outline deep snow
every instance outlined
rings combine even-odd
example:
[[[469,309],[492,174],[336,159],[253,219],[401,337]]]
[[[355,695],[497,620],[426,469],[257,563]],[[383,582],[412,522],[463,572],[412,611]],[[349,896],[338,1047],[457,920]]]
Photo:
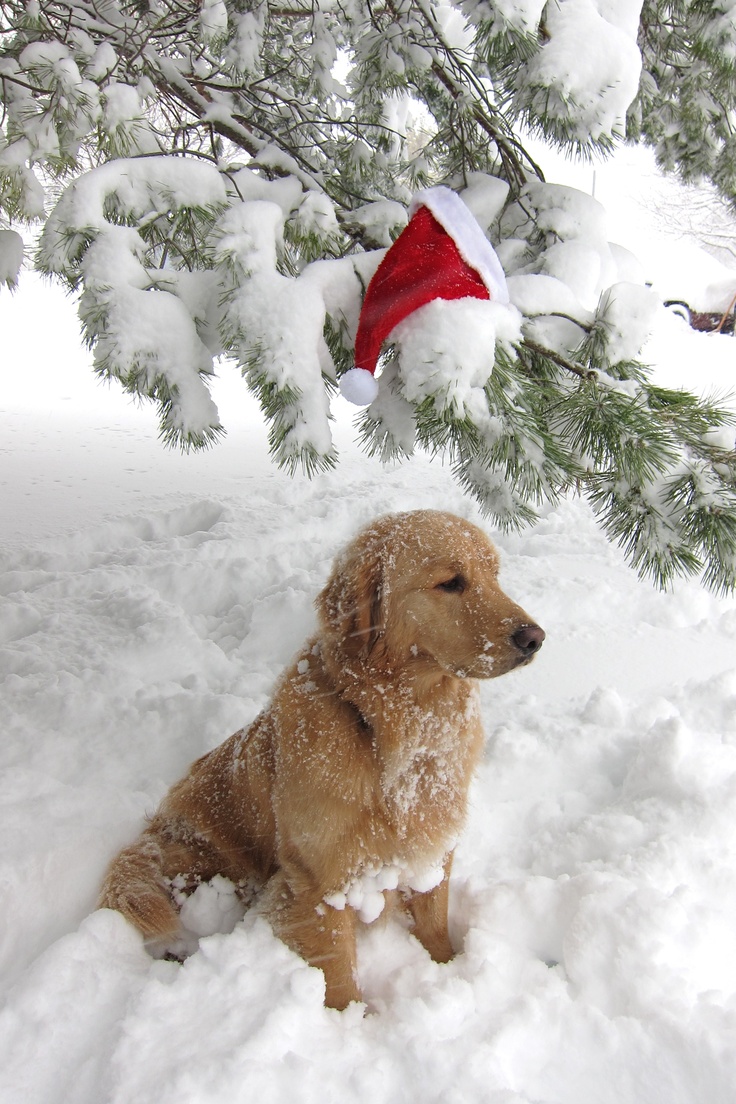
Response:
[[[283,946],[253,912],[229,934],[207,936],[184,966],[151,960],[120,916],[92,911],[104,867],[191,760],[253,717],[313,623],[312,603],[335,551],[370,517],[389,510],[436,505],[479,520],[445,468],[422,457],[389,471],[351,447],[345,409],[337,433],[345,455],[337,471],[310,482],[276,472],[265,458],[265,432],[237,380],[226,377],[217,400],[233,415],[228,440],[209,454],[184,459],[159,447],[151,415],[96,387],[83,364],[70,371],[63,318],[41,328],[36,321],[55,299],[22,292],[13,300],[0,291],[2,338],[0,652],[3,712],[0,863],[3,902],[1,931],[0,1098],[4,1104],[163,1104],[441,1101],[446,1104],[734,1104],[736,1082],[736,600],[711,597],[692,581],[665,595],[640,582],[598,531],[585,504],[572,498],[524,534],[493,536],[502,553],[502,583],[547,630],[547,641],[533,666],[483,686],[488,750],[473,790],[471,816],[457,852],[451,924],[459,953],[449,965],[437,966],[394,919],[376,921],[360,940],[360,972],[370,1012],[324,1010],[322,977]],[[662,316],[650,352],[674,383],[736,385],[734,339],[693,334],[678,320]],[[197,908],[203,923],[228,912],[229,897],[214,890]]]

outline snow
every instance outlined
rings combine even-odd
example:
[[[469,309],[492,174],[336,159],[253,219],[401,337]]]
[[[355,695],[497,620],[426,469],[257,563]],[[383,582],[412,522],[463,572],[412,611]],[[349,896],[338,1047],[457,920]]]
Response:
[[[462,418],[467,414],[488,418],[483,388],[492,372],[496,341],[509,342],[520,339],[521,317],[515,309],[503,303],[472,298],[455,300],[434,299],[414,311],[396,326],[389,338],[400,350],[399,369],[405,399],[417,404],[432,396],[439,410],[452,410],[454,416]]]
[[[594,198],[578,188],[535,181],[526,186],[520,199],[508,207],[501,218],[501,244],[499,254],[508,276],[536,274],[541,297],[547,299],[552,288],[542,280],[542,276],[552,277],[568,288],[568,296],[575,297],[586,310],[594,310],[601,295],[610,285],[621,279],[618,264],[620,258],[628,267],[628,262],[618,249],[615,253],[610,244],[606,210]],[[533,314],[542,313],[541,306],[535,306],[531,293],[535,283],[529,280],[524,287],[525,310]],[[525,249],[516,245],[518,239],[527,239]],[[545,236],[540,243],[538,230]],[[530,261],[532,248],[537,255]]]
[[[9,287],[15,287],[23,261],[24,247],[23,239],[16,231],[8,229],[0,229],[0,284],[4,283]]]
[[[459,492],[449,470],[421,455],[388,469],[352,448],[348,407],[337,400],[334,434],[345,458],[332,474],[292,480],[267,462],[265,431],[234,370],[213,385],[213,398],[228,415],[230,436],[209,453],[187,457],[160,449],[152,412],[95,383],[64,298],[24,272],[17,294],[0,291],[1,408],[0,674],[3,705],[0,874],[4,922],[1,945],[0,1100],[33,1104],[205,1104],[246,1102],[481,1101],[496,1104],[733,1104],[736,1068],[736,600],[714,597],[689,580],[665,595],[636,579],[575,496],[546,511],[536,528],[514,535],[492,534],[501,554],[503,587],[545,627],[548,640],[532,666],[482,686],[482,712],[488,741],[453,869],[450,930],[459,954],[447,965],[434,964],[395,916],[383,914],[361,934],[358,963],[367,1004],[339,1013],[323,1009],[323,978],[276,939],[255,908],[240,919],[228,884],[219,879],[187,902],[189,927],[206,934],[185,964],[152,960],[121,916],[93,910],[104,868],[191,761],[257,714],[275,678],[314,625],[313,601],[334,555],[362,523],[385,511],[440,505],[478,522],[477,509]],[[663,382],[711,391],[733,389],[734,339],[692,332],[682,321],[659,310],[645,355]]]
[[[568,285],[555,277],[540,273],[536,274],[522,274],[510,276],[507,282],[511,301],[521,312],[524,316],[532,317],[536,315],[551,315],[557,313],[567,314],[583,323],[590,323],[590,314],[582,306]]]
[[[244,74],[257,73],[260,67],[260,55],[263,43],[263,38],[266,15],[264,9],[257,9],[252,12],[246,12],[235,17],[235,34],[227,48],[225,59],[234,66],[235,71]]]
[[[636,359],[654,327],[654,317],[660,302],[654,290],[636,283],[621,281],[614,284],[602,295],[597,314],[597,321],[602,324],[605,333],[606,357],[611,364]]]
[[[101,95],[103,113],[101,123],[103,131],[112,138],[118,148],[125,149],[127,153],[154,155],[159,152],[158,140],[149,122],[144,115],[144,97],[147,93],[145,79],[137,88],[120,82],[110,81],[105,85]]]
[[[470,172],[466,174],[466,185],[462,190],[461,195],[464,203],[468,207],[484,233],[488,233],[491,224],[499,217],[507,198],[509,190],[508,184],[499,178],[491,177],[484,173],[476,172]]]
[[[114,202],[131,220],[162,213],[182,206],[201,207],[216,207],[226,200],[225,186],[221,175],[213,166],[195,159],[159,157],[120,159],[103,164],[77,178],[65,191],[46,222],[40,244],[40,253],[49,272],[61,272],[78,257],[80,235],[89,235],[90,231],[107,233],[112,223],[106,216],[106,207]]]
[[[221,0],[203,0],[200,15],[201,28],[204,41],[209,44],[215,40],[222,37],[226,34],[228,25],[228,17],[225,3]]]
[[[642,0],[619,0],[614,4],[607,0],[559,0],[545,8],[545,44],[529,62],[525,79],[531,87],[540,86],[548,97],[546,104],[551,115],[557,114],[566,121],[569,117],[571,131],[581,140],[625,132],[625,113],[637,93],[641,68],[641,59],[636,40]],[[537,102],[539,109],[546,102],[540,97]]]
[[[388,248],[392,243],[393,239],[391,231],[399,232],[407,224],[407,213],[405,207],[395,201],[387,200],[380,200],[363,205],[351,214],[351,223],[361,227],[367,239],[381,248]]]
[[[350,881],[342,890],[324,897],[325,903],[341,911],[348,905],[354,909],[364,924],[371,924],[383,913],[386,902],[384,890],[407,889],[426,893],[440,884],[444,876],[444,866],[441,860],[429,866],[416,869],[402,864],[398,862],[364,870]]]
[[[545,0],[495,0],[492,6],[495,11],[487,13],[486,17],[490,16],[498,24],[502,27],[508,25],[526,33],[534,33],[539,24],[545,4]],[[473,7],[472,0],[468,0],[463,6],[471,11]]]

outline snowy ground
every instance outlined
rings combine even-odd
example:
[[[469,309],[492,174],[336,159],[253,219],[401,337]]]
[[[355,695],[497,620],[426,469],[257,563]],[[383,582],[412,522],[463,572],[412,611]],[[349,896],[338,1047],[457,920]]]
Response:
[[[0,860],[1,920],[0,1102],[10,1104],[229,1104],[258,1101],[484,1104],[734,1104],[736,1080],[736,601],[710,597],[693,581],[664,596],[640,582],[598,532],[584,503],[571,499],[523,535],[499,536],[505,588],[547,629],[547,641],[534,666],[483,687],[487,754],[472,794],[472,813],[458,852],[451,905],[456,960],[437,966],[395,921],[376,922],[360,941],[360,971],[369,1009],[324,1010],[322,976],[286,949],[252,913],[229,934],[208,936],[185,965],[152,961],[118,915],[92,912],[103,868],[192,759],[256,715],[274,679],[312,625],[312,602],[335,551],[371,516],[394,509],[439,506],[478,520],[445,469],[422,458],[388,472],[347,445],[340,469],[311,483],[275,472],[265,458],[265,433],[235,380],[219,389],[234,412],[228,441],[209,455],[186,459],[161,451],[150,415],[97,388],[83,365],[54,374],[70,338],[62,315],[49,326],[50,298],[2,299],[3,397],[0,401],[0,674],[3,708]],[[736,386],[736,344],[732,338],[697,336],[676,320],[664,319],[651,350],[675,383]],[[26,364],[27,333],[33,333],[33,361]]]

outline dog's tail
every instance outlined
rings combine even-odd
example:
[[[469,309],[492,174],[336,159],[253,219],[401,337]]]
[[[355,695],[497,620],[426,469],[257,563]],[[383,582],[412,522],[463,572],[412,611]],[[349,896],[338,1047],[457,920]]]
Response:
[[[121,852],[110,865],[103,883],[98,907],[115,909],[123,914],[142,934],[148,942],[175,936],[180,932],[179,918],[164,881],[163,871],[164,857],[160,842],[151,831],[147,831],[132,845]]]

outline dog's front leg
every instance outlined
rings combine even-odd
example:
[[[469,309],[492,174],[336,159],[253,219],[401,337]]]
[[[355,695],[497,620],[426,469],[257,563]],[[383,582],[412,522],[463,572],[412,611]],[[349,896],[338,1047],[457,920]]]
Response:
[[[443,963],[449,961],[455,954],[449,939],[448,924],[449,876],[453,857],[451,853],[445,862],[443,880],[433,889],[424,893],[415,892],[407,899],[407,906],[414,920],[413,933],[420,941],[435,961]]]
[[[356,980],[355,914],[352,909],[337,910],[328,905],[312,891],[293,890],[284,871],[280,870],[269,882],[266,893],[265,910],[276,934],[311,965],[318,967],[323,971],[326,983],[325,1005],[342,1011],[350,1002],[362,999]]]

